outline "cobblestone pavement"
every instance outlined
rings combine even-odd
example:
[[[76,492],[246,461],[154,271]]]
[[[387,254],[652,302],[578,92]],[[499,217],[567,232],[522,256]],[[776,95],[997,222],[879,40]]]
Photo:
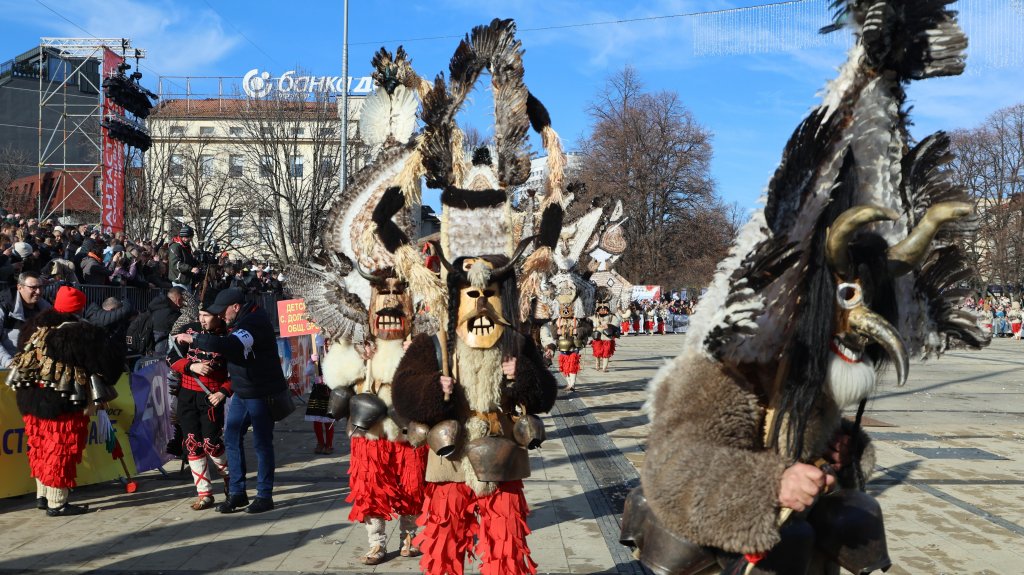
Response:
[[[189,478],[169,463],[167,476],[143,474],[138,492],[128,496],[117,483],[80,488],[71,499],[90,504],[95,512],[72,518],[46,518],[29,496],[0,501],[0,572],[198,573],[212,571],[230,573],[418,573],[417,561],[398,557],[396,522],[391,523],[388,561],[372,569],[357,563],[366,543],[363,528],[347,521],[345,476],[347,451],[340,431],[334,456],[312,455],[313,435],[299,410],[274,433],[279,455],[274,511],[255,516],[189,510],[194,493]],[[910,384],[899,390],[886,381],[868,407],[866,423],[877,444],[879,472],[869,486],[884,507],[895,574],[1018,574],[1024,561],[1024,440],[1024,343],[1001,339],[982,352],[955,351],[940,360],[912,366]],[[530,545],[542,573],[644,573],[615,540],[623,496],[636,483],[649,423],[641,410],[647,380],[678,350],[683,336],[633,336],[621,341],[609,373],[597,373],[586,356],[576,393],[562,396],[547,423],[548,441],[530,456],[534,475],[526,481],[526,495],[532,509]]]

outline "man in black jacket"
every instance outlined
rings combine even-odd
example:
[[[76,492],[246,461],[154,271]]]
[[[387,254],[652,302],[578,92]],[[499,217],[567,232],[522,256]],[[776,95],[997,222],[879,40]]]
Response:
[[[228,499],[216,508],[220,513],[230,513],[248,505],[247,513],[258,513],[273,509],[272,495],[274,476],[273,422],[267,399],[287,390],[287,384],[280,366],[274,329],[266,313],[254,303],[246,303],[243,292],[235,287],[219,293],[208,311],[224,318],[229,330],[226,335],[181,333],[175,336],[177,342],[191,344],[194,340],[199,348],[220,354],[226,359],[234,397],[229,405],[223,437],[228,457],[230,484]],[[254,445],[258,461],[257,492],[251,505],[246,493],[245,462],[243,446],[243,431],[251,424],[253,429]]]
[[[193,288],[194,278],[199,271],[198,262],[193,253],[190,243],[194,235],[194,231],[190,226],[184,225],[168,247],[168,276],[173,285],[191,292]]]

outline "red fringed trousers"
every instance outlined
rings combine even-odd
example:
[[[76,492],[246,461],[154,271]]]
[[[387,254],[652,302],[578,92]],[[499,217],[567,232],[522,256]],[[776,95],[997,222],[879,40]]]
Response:
[[[573,352],[571,353],[559,352],[559,368],[562,374],[565,375],[577,374],[580,370],[580,356],[579,352]]]
[[[498,484],[496,491],[486,496],[477,496],[466,484],[459,482],[427,483],[423,512],[417,522],[423,529],[413,542],[423,553],[419,566],[425,575],[463,575],[467,552],[481,560],[481,575],[517,575],[536,574],[537,565],[531,558],[526,538],[530,531],[525,520],[529,511],[523,491],[523,482],[518,480]],[[474,537],[478,538],[476,545],[472,550]]]
[[[615,340],[611,339],[604,339],[602,340],[593,340],[591,343],[594,358],[609,358],[615,353]]]
[[[423,504],[427,450],[426,445],[415,448],[408,444],[381,439],[373,440],[362,437],[352,437],[349,476],[350,493],[345,501],[353,505],[349,515],[349,521],[362,522],[369,517],[379,517],[388,520],[398,516],[418,514]]]
[[[58,418],[48,419],[40,418],[30,414],[23,415],[28,448],[28,457],[31,475],[45,486],[64,489],[76,487],[77,465],[81,463],[88,433],[89,417],[82,412],[62,413]]]

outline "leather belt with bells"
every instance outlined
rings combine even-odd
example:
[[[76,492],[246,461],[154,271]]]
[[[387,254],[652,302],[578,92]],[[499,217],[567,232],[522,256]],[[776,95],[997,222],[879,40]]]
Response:
[[[503,431],[499,417],[499,412],[495,411],[485,412],[481,412],[474,410],[472,410],[470,416],[485,421],[488,425],[489,430],[488,433],[492,436],[499,436],[503,435]]]

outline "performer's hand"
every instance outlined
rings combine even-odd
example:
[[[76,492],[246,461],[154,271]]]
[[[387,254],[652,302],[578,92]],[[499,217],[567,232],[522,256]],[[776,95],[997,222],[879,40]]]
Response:
[[[454,381],[453,377],[445,376],[441,376],[440,379],[442,390],[446,396],[451,394],[453,389]]]
[[[828,490],[835,482],[835,477],[812,465],[800,463],[796,463],[787,468],[782,475],[778,501],[781,506],[791,509],[796,512],[801,512],[813,504],[815,498],[821,493]]]
[[[202,376],[206,376],[212,371],[212,367],[210,365],[201,363],[190,363],[190,369],[194,374]]]
[[[554,355],[554,350],[553,350],[549,348],[545,349],[544,354],[543,354],[545,359],[552,359]]]
[[[312,361],[314,363],[318,363],[320,358],[319,357],[317,353],[313,353],[310,357],[310,361]]]
[[[403,351],[407,351],[411,345],[412,344],[412,340],[406,339],[408,340],[403,341]]]
[[[512,358],[502,362],[502,371],[505,376],[511,379],[515,377],[516,369],[516,358]]]
[[[825,457],[833,469],[837,471],[841,469],[846,465],[852,463],[850,448],[852,441],[852,436],[839,430],[830,442],[826,451]]]
[[[215,407],[219,404],[225,399],[225,395],[221,392],[218,391],[207,396],[208,401],[211,406]]]
[[[186,333],[179,333],[174,336],[176,342],[180,344],[182,343],[187,344],[191,344],[193,341],[193,335]]]

